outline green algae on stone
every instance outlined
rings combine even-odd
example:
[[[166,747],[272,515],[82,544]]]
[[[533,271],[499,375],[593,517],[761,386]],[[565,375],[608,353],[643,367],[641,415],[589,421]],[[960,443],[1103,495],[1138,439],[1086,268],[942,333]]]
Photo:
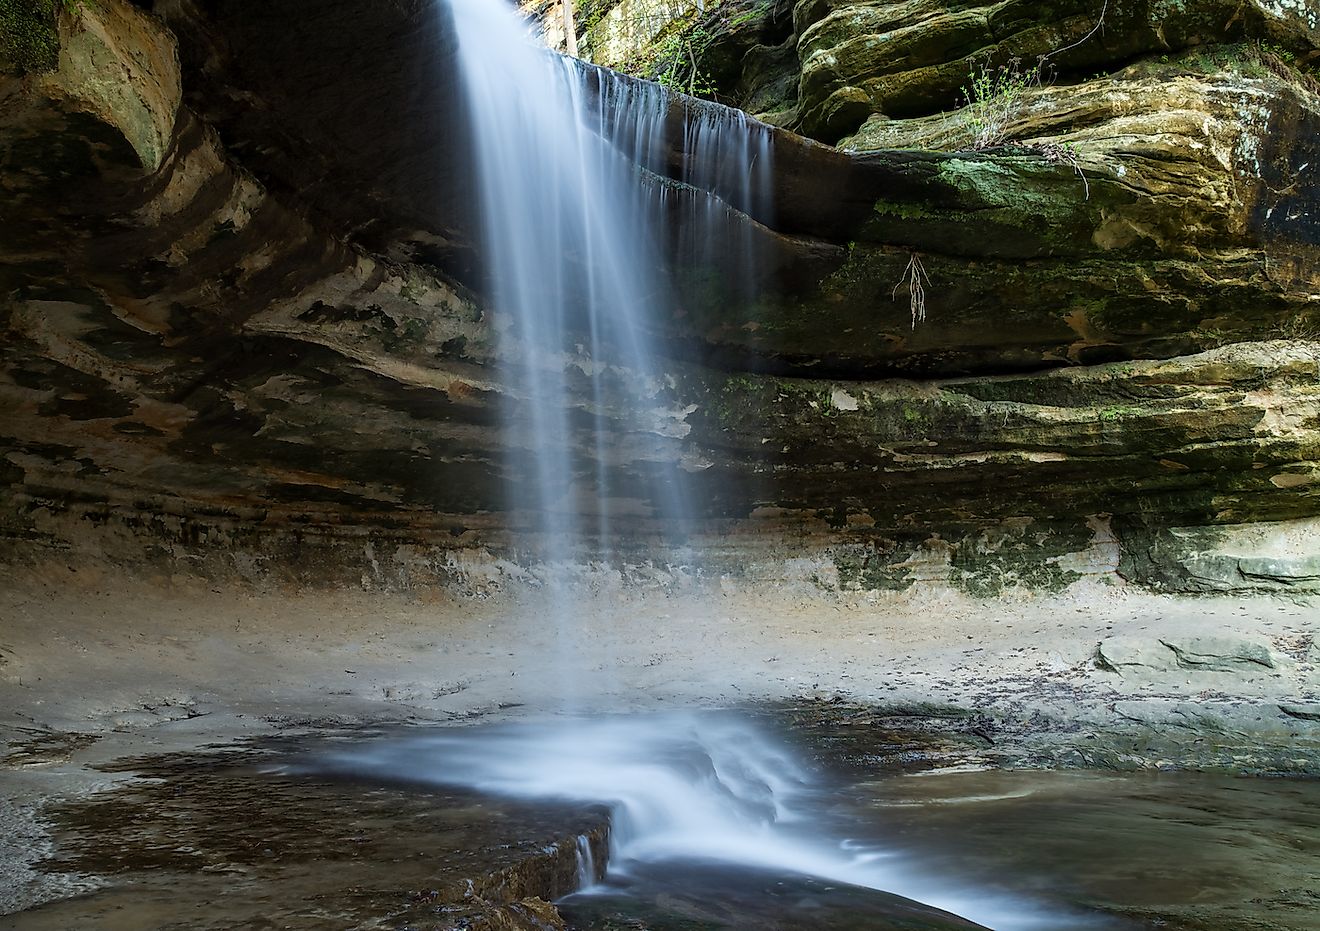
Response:
[[[1130,581],[1164,592],[1199,594],[1230,591],[1256,591],[1302,595],[1320,592],[1320,560],[1312,550],[1313,526],[1306,520],[1226,526],[1183,527],[1158,526],[1144,520],[1123,521],[1120,532],[1125,540],[1118,572]]]
[[[1093,542],[1094,533],[1088,525],[1075,522],[1041,522],[1018,528],[1008,525],[965,537],[952,547],[950,581],[973,596],[986,598],[1000,595],[1007,589],[1018,587],[1039,591],[1059,592],[1082,577],[1081,573],[1066,565],[1066,558],[1082,552]]]
[[[911,550],[895,542],[881,541],[871,546],[837,547],[831,555],[837,574],[839,587],[844,590],[879,591],[901,591],[910,588],[914,583],[911,565]]]

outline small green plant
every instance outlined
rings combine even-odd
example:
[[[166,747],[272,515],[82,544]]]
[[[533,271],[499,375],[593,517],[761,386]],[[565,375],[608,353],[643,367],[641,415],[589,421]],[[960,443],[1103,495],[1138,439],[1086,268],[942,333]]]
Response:
[[[56,25],[57,7],[55,0],[0,0],[0,59],[6,69],[22,74],[53,70],[58,62],[59,45]]]
[[[1270,56],[1287,65],[1294,65],[1297,59],[1295,53],[1291,50],[1275,44],[1263,42],[1258,44],[1258,48],[1261,54]]]
[[[973,67],[968,73],[969,83],[962,89],[963,117],[972,137],[971,148],[978,150],[1001,145],[1009,138],[1012,124],[1021,112],[1030,91],[1041,86],[1041,65],[1023,68],[1019,59],[1014,58],[996,68],[985,61]]]
[[[1286,81],[1299,82],[1312,93],[1320,94],[1320,72],[1310,65],[1304,64],[1292,50],[1275,44],[1257,42],[1254,49],[1256,57],[1264,68]]]
[[[1044,84],[1047,76],[1053,77],[1054,69],[1051,60],[1085,44],[1103,29],[1110,0],[1103,0],[1097,19],[1091,29],[1075,43],[1044,53],[1033,66],[1024,66],[1019,58],[1012,58],[996,67],[986,60],[972,67],[968,75],[969,83],[962,88],[963,115],[972,136],[972,148],[978,150],[1001,145],[1008,140],[1013,123],[1024,107],[1030,93]]]
[[[712,96],[716,89],[713,80],[699,65],[699,60],[714,38],[699,22],[687,28],[671,33],[657,49],[655,70],[657,82],[671,89],[693,96]]]
[[[772,11],[773,4],[765,0],[742,12],[734,15],[728,19],[727,26],[732,29],[736,29],[762,19],[770,15]]]

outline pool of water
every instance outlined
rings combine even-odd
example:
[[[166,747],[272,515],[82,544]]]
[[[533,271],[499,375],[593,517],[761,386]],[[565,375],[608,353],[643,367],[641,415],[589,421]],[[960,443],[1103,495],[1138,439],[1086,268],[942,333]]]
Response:
[[[864,842],[884,842],[913,875],[956,877],[964,888],[1097,909],[1138,919],[1137,927],[1204,929],[1320,929],[1320,781],[1242,778],[1185,773],[1110,774],[1085,772],[984,771],[918,774],[868,779],[851,784],[831,805],[831,817],[853,823]]]
[[[120,763],[147,778],[48,811],[57,849],[39,868],[82,878],[88,894],[0,919],[4,928],[380,928],[556,927],[554,915],[507,913],[532,894],[555,898],[567,925],[580,931],[759,929],[1075,931],[1161,928],[1194,931],[1320,931],[1320,782],[1171,773],[1013,772],[938,765],[939,754],[894,753],[899,736],[865,727],[800,726],[800,716],[764,712],[558,718],[499,725],[342,734]]]
[[[886,849],[895,891],[976,919],[993,929],[1215,929],[1320,929],[1320,784],[1313,781],[1231,778],[1184,773],[1121,775],[1080,772],[935,771],[890,775],[839,785],[821,799],[821,830],[846,836],[849,846]],[[945,927],[939,924],[904,924],[864,890],[805,878],[670,863],[636,867],[562,903],[562,909],[582,930],[623,928],[632,916],[654,929],[779,928],[851,929]]]

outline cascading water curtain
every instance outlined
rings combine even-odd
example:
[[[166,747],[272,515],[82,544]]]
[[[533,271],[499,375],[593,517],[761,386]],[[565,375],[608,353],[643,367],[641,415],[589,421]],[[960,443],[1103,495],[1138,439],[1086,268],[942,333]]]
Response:
[[[442,0],[457,47],[456,62],[471,142],[471,173],[480,222],[486,289],[509,367],[506,423],[511,512],[524,515],[550,590],[547,608],[567,631],[578,608],[564,581],[575,564],[610,556],[613,541],[643,518],[684,537],[692,515],[679,462],[687,425],[662,360],[662,334],[677,309],[673,278],[698,267],[723,269],[727,293],[744,297],[757,277],[756,228],[741,211],[767,212],[770,131],[737,111],[690,102],[681,106],[665,89],[556,55],[530,41],[528,25],[500,0]]]

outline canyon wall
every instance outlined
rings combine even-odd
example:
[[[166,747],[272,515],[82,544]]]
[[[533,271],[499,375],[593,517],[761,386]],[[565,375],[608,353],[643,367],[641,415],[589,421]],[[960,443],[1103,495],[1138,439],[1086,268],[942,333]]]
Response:
[[[579,465],[586,486],[600,455],[635,522],[616,556],[635,569],[672,563],[672,529],[651,518],[653,477],[683,478],[693,491],[710,575],[797,579],[827,588],[899,588],[937,579],[986,595],[1008,587],[1057,588],[1086,575],[1114,575],[1169,591],[1316,589],[1320,405],[1320,103],[1314,71],[1320,34],[1306,9],[1278,3],[943,4],[730,2],[687,14],[703,30],[698,65],[716,95],[776,123],[774,210],[746,219],[767,248],[763,287],[746,303],[720,299],[711,269],[677,268],[684,299],[661,324],[668,374],[655,382],[582,355],[542,361],[581,373],[598,362],[650,413],[646,444],[620,426],[604,450],[583,440]],[[443,20],[421,0],[316,4],[106,0],[25,20],[48,59],[7,43],[0,86],[0,161],[7,216],[0,232],[0,532],[7,561],[94,559],[209,573],[405,586],[471,580],[477,564],[514,576],[532,519],[506,510],[507,449],[520,433],[498,415],[509,406],[507,320],[486,302],[461,163],[464,147]],[[1015,97],[988,138],[979,138],[995,93],[972,100],[965,88],[986,71]],[[1044,55],[1048,76],[1018,81]]]

